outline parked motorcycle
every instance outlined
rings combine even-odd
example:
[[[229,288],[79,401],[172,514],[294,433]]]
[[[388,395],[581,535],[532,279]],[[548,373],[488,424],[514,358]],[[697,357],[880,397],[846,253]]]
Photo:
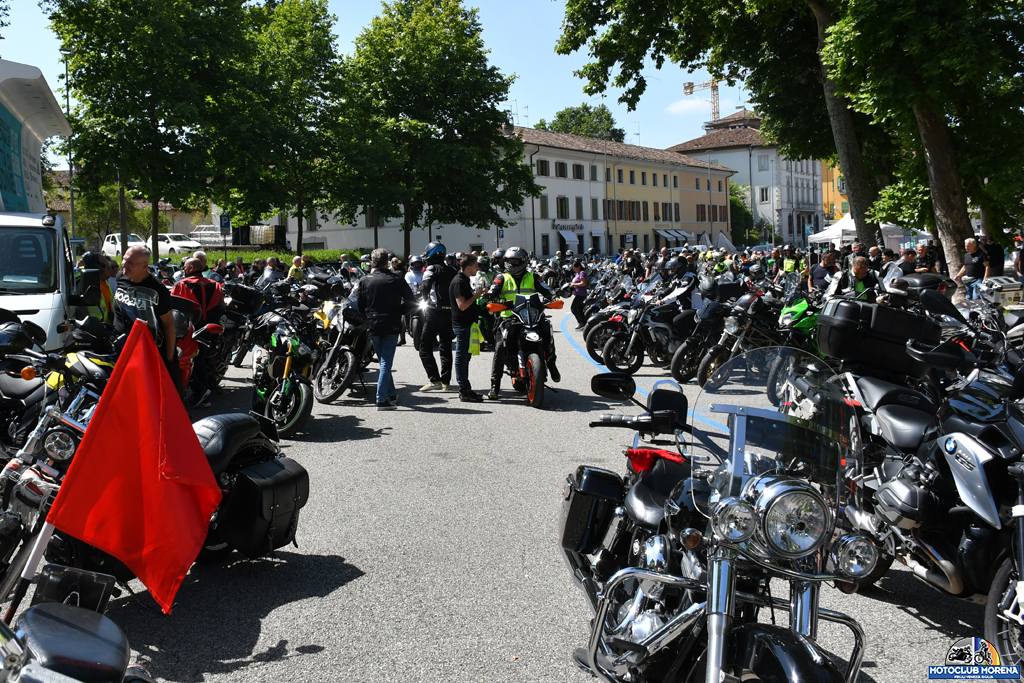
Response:
[[[692,277],[685,279],[663,298],[646,300],[638,308],[630,310],[626,316],[626,327],[624,331],[612,334],[602,352],[605,364],[611,371],[635,374],[643,364],[645,355],[657,366],[668,366],[676,349],[683,341],[673,327],[673,320],[681,311],[681,301],[688,307],[696,279]]]
[[[254,354],[253,368],[255,385],[253,390],[252,409],[272,420],[283,437],[299,430],[311,414],[314,399],[311,376],[316,357],[315,341],[306,342],[302,333],[303,328],[311,324],[307,309],[295,311],[271,311],[260,316],[254,325],[253,340],[258,349]]]
[[[368,320],[348,302],[336,306],[331,309],[331,344],[314,375],[312,384],[314,395],[318,401],[326,403],[334,400],[350,387],[374,358],[374,354]]]

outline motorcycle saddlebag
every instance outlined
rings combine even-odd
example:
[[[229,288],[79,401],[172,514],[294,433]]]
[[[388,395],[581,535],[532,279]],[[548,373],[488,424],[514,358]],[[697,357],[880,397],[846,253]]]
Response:
[[[624,484],[618,475],[608,470],[582,465],[567,478],[562,509],[562,548],[575,553],[592,554],[598,550],[612,520],[615,508],[623,504],[625,492]]]
[[[307,503],[309,488],[308,472],[297,462],[285,456],[267,461],[255,463],[241,470],[235,484],[223,502],[218,517],[217,530],[222,540],[247,557],[256,558],[294,541],[300,509]]]
[[[817,330],[819,347],[825,355],[872,370],[900,375],[921,376],[928,370],[924,364],[914,361],[907,355],[905,347],[907,340],[914,339],[922,343],[937,345],[940,340],[940,327],[925,316],[877,304],[847,299],[836,298],[827,302],[819,315]]]
[[[264,297],[262,292],[254,287],[238,284],[232,284],[229,288],[225,288],[227,293],[231,298],[230,308],[235,311],[247,314],[255,312],[262,305]]]

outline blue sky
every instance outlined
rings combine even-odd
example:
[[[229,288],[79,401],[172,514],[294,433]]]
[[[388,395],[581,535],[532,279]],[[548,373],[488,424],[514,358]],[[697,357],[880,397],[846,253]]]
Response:
[[[600,104],[602,97],[589,97],[583,93],[583,82],[572,73],[586,62],[586,55],[581,53],[568,56],[555,54],[554,45],[559,35],[564,9],[564,0],[470,0],[465,4],[479,7],[485,42],[491,53],[491,61],[506,74],[517,74],[508,105],[520,125],[533,125],[541,118],[550,119],[561,108],[587,102]],[[612,110],[618,125],[626,130],[628,143],[663,148],[701,135],[703,122],[710,118],[710,95],[707,91],[686,97],[681,94],[684,81],[706,81],[706,73],[691,74],[671,64],[661,70],[647,69],[648,89],[633,113],[617,102],[618,92],[610,90],[603,100]],[[4,38],[0,43],[0,58],[36,65],[42,70],[52,89],[57,90],[63,70],[58,44],[35,0],[13,0],[9,25],[4,31]],[[331,11],[337,16],[336,29],[340,50],[351,53],[354,38],[379,11],[380,2],[373,0],[330,0]],[[721,113],[726,116],[745,101],[742,90],[722,86]]]

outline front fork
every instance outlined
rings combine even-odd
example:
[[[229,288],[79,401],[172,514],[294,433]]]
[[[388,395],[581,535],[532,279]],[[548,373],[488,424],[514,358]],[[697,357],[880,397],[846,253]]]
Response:
[[[734,608],[735,580],[735,551],[719,547],[712,557],[708,573],[709,579],[707,610],[707,623],[708,629],[706,683],[720,683],[723,679],[723,671],[727,633],[731,624]]]
[[[1012,555],[1015,566],[1017,579],[1016,584],[1016,594],[1018,610],[1024,609],[1024,463],[1016,463],[1008,467],[1008,472],[1016,481],[1018,490],[1016,503],[1012,508],[1011,515],[1015,523],[1014,535],[1015,547]]]

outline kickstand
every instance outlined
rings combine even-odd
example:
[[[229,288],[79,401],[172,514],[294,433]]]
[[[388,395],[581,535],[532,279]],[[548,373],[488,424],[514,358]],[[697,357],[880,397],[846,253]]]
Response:
[[[364,380],[364,372],[360,370],[359,375],[359,382],[362,387],[364,398],[368,392],[368,388]]]

